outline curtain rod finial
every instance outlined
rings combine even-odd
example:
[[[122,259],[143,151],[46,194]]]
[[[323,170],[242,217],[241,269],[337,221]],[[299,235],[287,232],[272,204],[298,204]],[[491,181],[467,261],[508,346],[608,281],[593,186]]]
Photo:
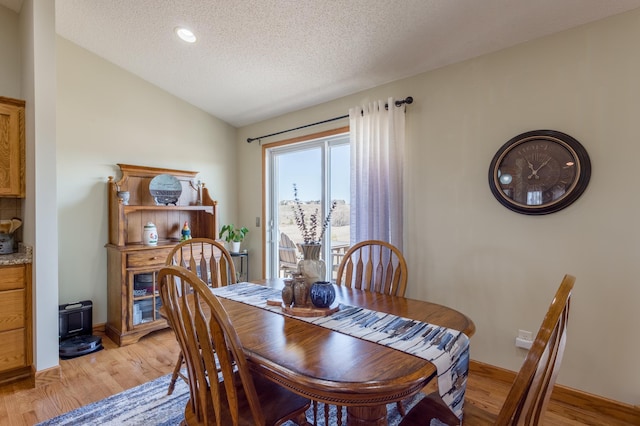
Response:
[[[398,107],[402,106],[404,104],[412,104],[413,102],[413,98],[410,96],[404,99],[395,101],[395,105]]]

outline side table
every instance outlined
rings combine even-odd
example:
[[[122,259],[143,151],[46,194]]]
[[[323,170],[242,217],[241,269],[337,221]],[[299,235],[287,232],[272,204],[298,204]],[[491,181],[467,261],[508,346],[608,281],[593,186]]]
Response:
[[[249,280],[249,253],[245,250],[241,252],[229,252],[234,261],[236,269],[236,273],[238,274],[238,282],[245,282]],[[236,259],[240,260],[236,262]]]

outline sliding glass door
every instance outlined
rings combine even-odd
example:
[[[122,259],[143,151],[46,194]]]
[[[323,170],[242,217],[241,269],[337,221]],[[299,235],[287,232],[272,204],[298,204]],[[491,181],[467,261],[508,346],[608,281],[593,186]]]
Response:
[[[267,170],[266,201],[266,277],[283,277],[290,273],[301,254],[298,244],[303,242],[302,234],[295,221],[294,208],[294,183],[298,191],[298,197],[307,218],[317,210],[318,223],[318,233],[333,201],[337,204],[322,240],[323,251],[321,255],[327,266],[327,279],[334,277],[337,265],[341,258],[339,254],[349,245],[350,225],[350,150],[348,133],[325,137],[266,149],[266,166]]]

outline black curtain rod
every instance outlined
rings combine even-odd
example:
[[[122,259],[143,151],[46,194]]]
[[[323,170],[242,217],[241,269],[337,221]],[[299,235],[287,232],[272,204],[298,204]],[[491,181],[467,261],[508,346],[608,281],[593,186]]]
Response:
[[[253,138],[248,138],[247,141],[248,143],[265,138],[278,135],[289,132],[309,127],[326,123],[342,119],[350,117],[349,114],[337,117],[313,123],[290,129],[274,133]],[[395,100],[395,106],[399,107],[405,104],[412,104],[414,99],[410,96],[402,100]],[[388,109],[388,104],[385,104],[385,109]]]

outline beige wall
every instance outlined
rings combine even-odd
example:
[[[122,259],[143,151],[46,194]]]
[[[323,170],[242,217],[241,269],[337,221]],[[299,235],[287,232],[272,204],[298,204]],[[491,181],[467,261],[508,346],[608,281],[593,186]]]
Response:
[[[21,94],[20,90],[21,84],[21,61],[19,33],[19,23],[18,14],[3,6],[0,7],[0,96],[16,98],[20,98]]]
[[[257,142],[248,145],[245,139],[345,114],[348,107],[378,98],[414,96],[416,102],[408,107],[405,197],[405,253],[410,271],[408,296],[437,302],[457,308],[471,317],[478,328],[471,344],[474,359],[517,371],[526,353],[513,345],[518,329],[536,330],[564,273],[577,275],[566,354],[558,381],[571,387],[636,405],[640,403],[640,370],[635,366],[640,348],[637,329],[640,319],[639,255],[640,243],[638,177],[634,175],[640,155],[640,56],[636,47],[640,36],[640,9],[619,16],[380,87],[238,130],[238,154],[246,165],[239,181],[241,223],[253,223],[261,211],[261,148]],[[487,184],[488,166],[497,149],[514,135],[534,129],[552,129],[566,132],[580,141],[590,153],[593,169],[591,181],[584,195],[568,209],[546,216],[535,217],[516,214],[501,206],[492,195]],[[250,246],[256,263],[262,246],[255,237]],[[309,133],[346,124],[340,123],[305,130]]]
[[[104,247],[107,241],[107,177],[111,175],[119,177],[117,163],[134,164],[198,171],[213,197],[219,201],[220,221],[228,221],[236,215],[235,171],[236,153],[235,148],[236,132],[235,128],[188,104],[89,52],[61,37],[57,37],[57,59],[58,85],[57,110],[57,158],[58,174],[59,255],[59,300],[61,304],[87,299],[93,300],[93,323],[106,323],[106,251]]]
[[[33,248],[33,284],[34,362],[37,372],[58,365],[58,353],[57,324],[58,310],[55,303],[58,292],[58,228],[56,174],[57,166],[55,162],[56,144],[56,59],[54,3],[34,0],[24,0],[19,16],[22,79],[21,92],[26,102],[25,124],[26,144],[26,195],[24,202],[23,234],[25,243]]]

